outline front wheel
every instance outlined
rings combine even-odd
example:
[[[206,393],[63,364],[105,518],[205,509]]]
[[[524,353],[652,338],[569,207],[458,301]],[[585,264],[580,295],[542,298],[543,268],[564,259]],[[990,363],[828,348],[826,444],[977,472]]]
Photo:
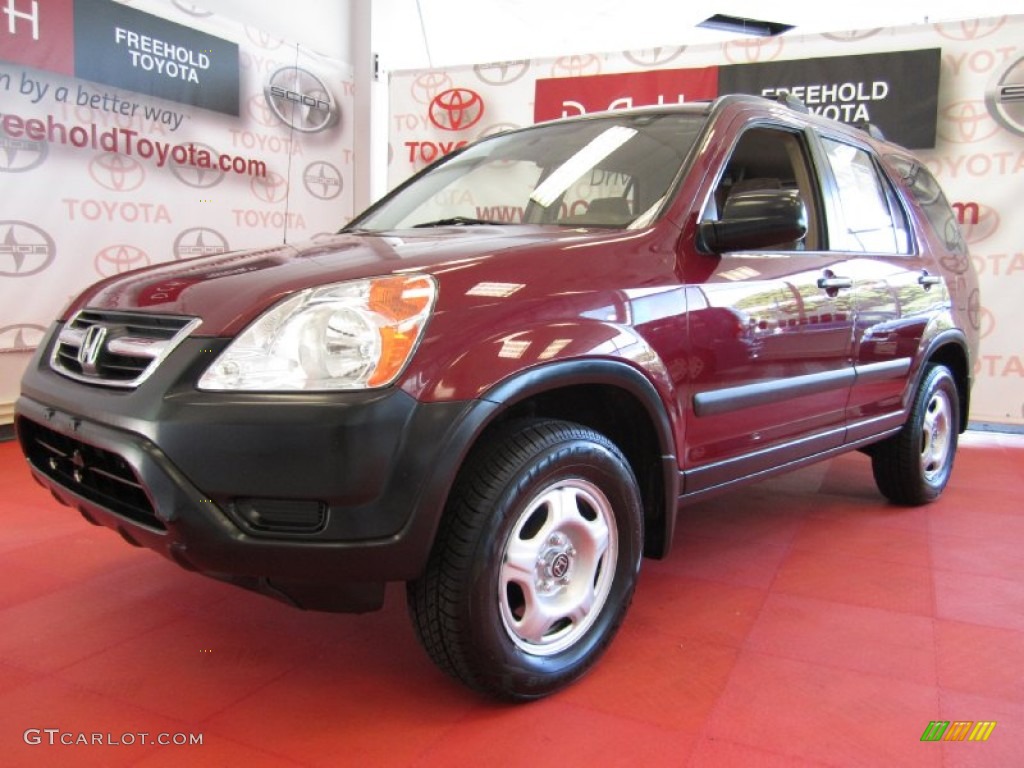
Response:
[[[950,477],[956,451],[959,426],[959,400],[956,382],[948,368],[942,365],[932,365],[924,372],[907,421],[901,431],[875,446],[871,452],[873,473],[879,490],[893,502],[906,505],[920,505],[935,500],[943,491]]]
[[[482,451],[471,456],[455,487],[424,575],[407,586],[408,605],[420,640],[433,660],[444,670],[472,688],[498,697],[522,700],[545,696],[575,681],[588,670],[609,644],[626,612],[633,593],[642,551],[642,509],[636,481],[627,461],[614,444],[595,431],[565,421],[537,420],[511,424],[492,437]]]

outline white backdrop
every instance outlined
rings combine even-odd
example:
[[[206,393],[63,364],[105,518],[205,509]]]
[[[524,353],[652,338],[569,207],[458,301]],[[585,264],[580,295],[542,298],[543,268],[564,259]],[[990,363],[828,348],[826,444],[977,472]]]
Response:
[[[71,296],[100,278],[142,266],[204,253],[298,241],[336,230],[352,217],[352,73],[349,64],[322,56],[266,32],[196,8],[191,3],[166,0],[135,0],[130,7],[239,44],[240,113],[237,117],[0,60],[0,114],[43,121],[50,135],[33,141],[22,126],[19,136],[5,135],[0,121],[0,423],[8,419],[22,370],[42,334]],[[237,160],[242,173],[161,162],[160,148],[191,145],[209,152],[215,163],[222,154]],[[275,111],[265,89],[268,84],[317,94],[330,109],[289,111],[286,100]],[[119,131],[119,153],[103,151],[101,136]],[[30,28],[23,18],[17,29]]]
[[[1024,219],[1018,215],[1024,168],[1024,107],[1004,105],[1002,122],[986,106],[986,94],[1001,84],[1024,83],[1024,16],[1014,16],[888,29],[871,29],[838,34],[772,38],[701,46],[673,47],[392,73],[390,87],[389,185],[393,187],[439,155],[493,131],[532,123],[535,86],[537,79],[737,64],[933,48],[942,49],[936,148],[919,151],[961,214],[964,229],[980,278],[982,290],[981,325],[982,347],[976,370],[972,421],[1024,426],[1024,353],[1020,328],[1024,322]]]

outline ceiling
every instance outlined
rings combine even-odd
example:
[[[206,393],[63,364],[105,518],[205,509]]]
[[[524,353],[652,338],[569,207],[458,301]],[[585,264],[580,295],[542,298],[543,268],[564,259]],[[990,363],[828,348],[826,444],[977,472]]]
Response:
[[[565,55],[721,42],[738,36],[696,28],[697,24],[715,13],[794,24],[788,35],[871,29],[1021,13],[1021,0],[896,0],[886,3],[848,1],[834,4],[820,0],[690,0],[487,0],[475,3],[458,0],[374,0],[374,48],[380,55],[383,66],[390,70],[424,68]]]
[[[1021,0],[892,0],[882,3],[853,0],[838,3],[821,0],[643,0],[397,0],[289,0],[285,3],[254,3],[250,0],[173,0],[180,7],[198,6],[279,33],[283,38],[301,42],[322,53],[351,62],[350,15],[359,4],[373,9],[372,46],[385,70],[417,69],[684,45],[709,44],[734,39],[735,35],[697,28],[696,24],[717,13],[796,25],[787,35],[863,30],[1022,13]]]

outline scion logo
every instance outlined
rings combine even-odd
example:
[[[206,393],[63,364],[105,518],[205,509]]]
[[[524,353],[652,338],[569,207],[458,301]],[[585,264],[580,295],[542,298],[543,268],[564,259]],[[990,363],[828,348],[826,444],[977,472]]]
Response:
[[[125,244],[107,246],[97,253],[94,259],[94,266],[98,274],[103,277],[108,277],[149,265],[150,261],[148,255],[136,246]]]
[[[982,101],[970,101],[966,100],[950,104],[941,110],[941,119],[938,132],[941,138],[952,143],[973,143],[983,141],[994,135],[998,130],[998,125],[993,122]]]
[[[484,104],[480,95],[474,91],[464,88],[454,88],[438,93],[431,102],[428,109],[428,117],[433,125],[443,130],[456,131],[467,129],[479,122],[484,112]]]
[[[0,131],[0,172],[18,173],[31,170],[42,164],[48,156],[48,143],[24,138],[11,138],[4,132]]]
[[[0,329],[0,353],[17,353],[30,352],[40,345],[46,331],[42,326],[31,324],[13,324]]]
[[[176,260],[186,259],[201,256],[221,254],[230,250],[226,238],[218,231],[204,227],[194,227],[183,230],[175,239],[173,245],[173,255]]]
[[[944,37],[951,40],[962,41],[971,41],[983,38],[995,33],[1003,26],[1006,20],[1006,16],[994,19],[976,19],[957,22],[950,22],[938,23],[934,25],[935,30]]]
[[[323,80],[308,70],[295,66],[287,66],[279,69],[270,76],[264,89],[264,94],[271,109],[280,120],[296,130],[309,133],[316,133],[332,127],[339,119],[339,109],[334,97]]]
[[[281,175],[275,172],[268,172],[266,177],[253,177],[250,184],[251,191],[256,198],[265,203],[271,204],[283,201],[287,195],[288,187],[286,179]]]
[[[522,78],[530,68],[530,60],[517,60],[484,64],[474,66],[474,72],[481,81],[489,85],[500,86],[507,85]]]
[[[576,77],[600,74],[602,69],[600,59],[594,54],[581,55],[559,57],[552,65],[551,77]]]
[[[187,164],[179,164],[172,161],[167,164],[173,175],[180,181],[189,186],[197,188],[207,188],[215,186],[223,180],[225,173],[219,169],[219,153],[211,146],[196,142],[190,142],[195,148],[197,153],[204,150],[210,154],[213,168],[204,168]]]
[[[56,244],[50,235],[41,229],[27,222],[7,220],[0,222],[0,277],[25,277],[37,274],[49,267],[56,257]]]
[[[191,16],[200,18],[214,16],[213,12],[207,10],[195,4],[181,0],[173,0],[173,5],[183,12]]]
[[[265,97],[260,94],[256,94],[247,101],[247,107],[249,115],[253,122],[261,126],[269,128],[275,128],[280,125],[280,121]]]
[[[109,190],[114,191],[126,192],[138,189],[145,182],[145,172],[137,159],[123,155],[106,152],[102,152],[95,155],[89,164],[89,173],[92,179],[99,185]]]
[[[444,72],[434,71],[428,71],[416,77],[410,88],[410,96],[420,104],[429,104],[439,93],[452,87],[453,83],[451,77]]]
[[[780,37],[745,40],[736,40],[723,43],[723,52],[730,63],[753,63],[776,60],[782,52],[785,43]]]
[[[675,47],[657,47],[634,51],[624,51],[623,54],[626,59],[637,66],[648,68],[665,64],[674,60],[680,56],[686,50],[686,46],[677,46]]]
[[[1019,136],[1024,136],[1024,57],[1020,57],[1005,70],[997,75],[987,90],[985,100],[989,112],[996,121],[1006,129]]]
[[[863,40],[874,36],[882,31],[882,27],[864,30],[852,30],[843,32],[831,33],[823,33],[821,36],[827,39],[843,43]]]
[[[343,180],[340,170],[332,164],[322,161],[315,161],[307,166],[303,173],[303,182],[306,189],[310,194],[319,199],[328,200],[335,198],[340,194],[343,188]]]

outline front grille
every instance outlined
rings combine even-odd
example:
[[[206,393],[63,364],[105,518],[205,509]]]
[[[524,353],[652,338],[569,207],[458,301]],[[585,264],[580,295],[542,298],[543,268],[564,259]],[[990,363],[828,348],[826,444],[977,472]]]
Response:
[[[132,388],[144,381],[167,355],[200,323],[200,319],[165,315],[115,311],[80,310],[60,331],[50,359],[51,368],[61,374],[80,381],[114,387]]]
[[[35,468],[57,484],[100,506],[137,523],[156,530],[165,530],[165,526],[157,517],[149,497],[131,465],[122,456],[62,434],[23,417],[18,420],[18,434],[28,459]]]

